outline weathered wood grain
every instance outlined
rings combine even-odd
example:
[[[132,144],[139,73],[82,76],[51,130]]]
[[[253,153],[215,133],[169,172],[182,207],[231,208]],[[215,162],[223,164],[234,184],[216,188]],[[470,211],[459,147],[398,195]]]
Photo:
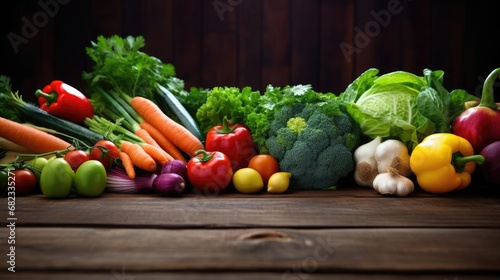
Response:
[[[253,272],[169,272],[165,273],[159,272],[130,272],[120,269],[103,272],[94,272],[81,274],[70,272],[59,272],[55,273],[41,272],[19,272],[15,274],[15,280],[32,280],[36,279],[67,280],[67,279],[76,280],[101,279],[106,280],[131,280],[135,279],[140,280],[208,280],[212,279],[221,280],[232,280],[236,279],[243,280],[260,280],[264,279],[279,280],[286,280],[281,273],[263,272],[265,273]],[[329,280],[333,279],[340,280],[395,280],[399,279],[416,280],[475,280],[479,279],[486,280],[497,280],[499,275],[483,273],[417,273],[405,274],[400,272],[391,274],[379,273],[375,274],[359,273],[340,273],[330,274],[319,273],[309,274],[303,274],[301,279],[297,276],[289,277],[288,280],[298,279],[317,280]],[[12,275],[0,273],[0,278],[7,279]],[[4,274],[6,278],[3,278]]]
[[[261,88],[264,90],[270,83],[274,86],[282,87],[290,84],[291,66],[290,57],[291,59],[291,35],[290,28],[291,14],[289,5],[289,1],[280,0],[274,1],[262,1],[262,65],[262,83]]]
[[[139,271],[264,271],[283,273],[289,280],[301,273],[352,272],[360,273],[421,272],[463,273],[467,272],[500,273],[500,229],[470,229],[452,228],[368,229],[299,230],[285,229],[245,229],[223,230],[119,229],[97,228],[28,227],[18,226],[16,230],[16,271],[22,271],[107,271],[125,269],[130,272]],[[6,244],[2,242],[0,249],[4,253]],[[6,263],[2,261],[1,268],[5,271]],[[1,230],[3,236],[7,228]]]
[[[350,27],[354,25],[354,5],[353,1],[344,0],[342,1],[321,1],[320,16],[320,39],[319,48],[320,56],[319,63],[320,67],[319,74],[320,87],[317,89],[322,92],[331,92],[338,94],[345,90],[354,75],[355,66],[350,55],[343,53],[346,45],[353,46],[353,31]]]
[[[384,197],[369,189],[353,187],[331,191],[298,191],[279,195],[269,194],[247,195],[232,193],[208,196],[190,193],[180,197],[163,197],[153,194],[131,195],[107,193],[96,199],[88,199],[77,197],[60,200],[47,199],[40,195],[18,197],[16,207],[17,224],[27,226],[65,226],[132,227],[174,228],[231,228],[256,227],[329,228],[403,227],[409,228],[422,227],[467,227],[500,228],[500,197],[498,192],[452,194],[448,195],[434,195],[418,192],[409,197],[402,198]],[[7,216],[7,209],[0,210],[0,216]],[[0,204],[6,203],[5,198],[1,198]]]
[[[12,77],[15,89],[22,93],[26,100],[36,101],[32,92],[55,77],[83,89],[87,86],[81,79],[81,72],[90,70],[91,65],[86,57],[84,48],[99,35],[143,35],[148,38],[146,49],[178,67],[178,75],[188,86],[207,87],[218,85],[250,86],[263,90],[269,83],[281,86],[298,82],[318,85],[318,90],[339,92],[368,67],[378,67],[383,71],[402,70],[420,73],[424,67],[445,70],[445,86],[450,89],[463,88],[472,92],[483,83],[481,79],[498,65],[499,57],[496,51],[499,45],[491,39],[496,30],[495,13],[498,9],[497,1],[455,1],[451,2],[421,1],[337,1],[312,0],[308,1],[228,1],[224,0],[204,1],[197,0],[185,1],[174,0],[162,1],[89,1],[75,0],[59,5],[57,13],[48,17],[37,1],[20,0],[9,2],[3,9],[7,12],[1,23],[4,42],[1,46],[3,53],[2,73]],[[392,15],[388,25],[379,24],[373,14],[388,10],[388,5],[400,5],[404,11]],[[340,42],[345,42],[360,49],[348,62],[339,47]],[[37,31],[24,36],[23,27],[28,20],[32,24],[34,14],[39,15]],[[12,32],[27,40],[19,44],[17,53],[6,35]],[[221,24],[215,5],[229,7]],[[358,32],[369,33],[366,44],[357,36]],[[222,40],[222,49],[206,47]],[[234,28],[231,32],[213,29]],[[313,17],[318,9],[318,19]]]
[[[202,77],[202,35],[202,1],[194,1],[174,0],[173,25],[174,59],[171,61],[176,68],[176,72],[177,76],[185,81],[186,90],[192,87],[201,85]]]
[[[254,88],[254,90],[260,90],[261,80],[262,82],[261,59],[263,50],[262,49],[262,6],[262,2],[258,1],[239,1],[239,5],[234,8],[239,10],[238,11],[238,83],[240,87],[250,86]]]
[[[290,11],[292,19],[290,23],[291,35],[291,75],[290,80],[292,85],[305,84],[310,84],[315,88],[319,88],[319,68],[320,50],[319,45],[320,35],[320,5],[319,1],[298,0],[290,2]]]
[[[181,12],[178,10],[174,10],[174,0],[154,0],[152,1],[137,1],[136,6],[132,6],[129,2],[130,10],[135,8],[135,12],[131,18],[126,19],[129,25],[136,25],[136,31],[129,34],[134,35],[142,35],[145,39],[146,45],[142,51],[158,58],[166,63],[170,63],[175,59],[174,48],[178,43],[174,44],[174,28],[177,26],[174,23],[174,12]],[[126,29],[134,30],[131,27]]]

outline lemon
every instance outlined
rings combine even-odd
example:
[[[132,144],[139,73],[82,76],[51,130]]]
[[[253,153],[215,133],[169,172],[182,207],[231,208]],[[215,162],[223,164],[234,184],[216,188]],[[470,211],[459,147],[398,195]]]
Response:
[[[287,172],[277,172],[270,176],[267,187],[267,192],[272,193],[281,193],[285,192],[288,188],[290,183],[291,173]]]
[[[264,186],[263,180],[260,174],[256,169],[248,168],[242,168],[237,170],[233,175],[233,184],[235,189],[241,193],[254,193],[258,192],[262,190]]]

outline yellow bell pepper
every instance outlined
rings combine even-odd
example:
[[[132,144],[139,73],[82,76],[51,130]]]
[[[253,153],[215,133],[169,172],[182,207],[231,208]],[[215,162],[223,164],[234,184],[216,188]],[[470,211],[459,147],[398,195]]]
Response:
[[[465,138],[449,133],[436,133],[428,136],[417,145],[412,152],[410,158],[410,166],[412,171],[416,176],[417,181],[420,187],[428,192],[435,193],[445,193],[463,189],[469,185],[471,181],[471,174],[476,170],[476,163],[481,164],[485,159],[480,155],[475,155],[471,144]]]

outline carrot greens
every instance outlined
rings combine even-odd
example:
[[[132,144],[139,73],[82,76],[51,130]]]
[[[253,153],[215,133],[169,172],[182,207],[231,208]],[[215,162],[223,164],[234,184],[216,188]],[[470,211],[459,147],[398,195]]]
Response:
[[[92,42],[91,47],[86,48],[87,55],[91,58],[94,64],[91,72],[84,72],[83,77],[90,85],[91,89],[96,86],[108,90],[112,89],[118,92],[122,92],[132,96],[142,96],[150,99],[154,99],[156,94],[156,84],[167,84],[170,77],[175,76],[175,70],[173,65],[163,63],[159,59],[139,50],[145,46],[145,39],[141,36],[135,37],[129,36],[125,38],[115,35],[108,38],[101,36],[97,37],[97,42]]]
[[[171,64],[163,62],[159,59],[140,50],[146,45],[143,36],[129,36],[125,38],[116,35],[109,37],[99,36],[96,42],[92,42],[91,46],[86,48],[87,54],[94,63],[91,71],[83,73],[83,79],[88,83],[92,101],[97,113],[115,120],[121,117],[125,119],[123,124],[133,131],[140,121],[132,122],[129,116],[136,117],[128,105],[131,98],[138,96],[146,98],[159,105],[162,111],[174,120],[184,126],[199,139],[204,138],[193,117],[177,99],[177,96],[185,96],[184,82],[175,76],[175,67]]]

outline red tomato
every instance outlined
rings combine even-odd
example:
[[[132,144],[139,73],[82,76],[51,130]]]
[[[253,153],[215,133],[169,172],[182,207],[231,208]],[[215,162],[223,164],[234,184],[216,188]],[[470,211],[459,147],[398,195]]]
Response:
[[[32,192],[35,188],[37,180],[35,175],[32,171],[24,169],[19,169],[12,172],[14,173],[15,187],[15,191],[16,195],[26,195]]]
[[[220,152],[208,152],[201,150],[196,152],[194,157],[189,160],[187,164],[187,173],[189,181],[193,187],[203,194],[217,194],[226,189],[230,185],[233,174],[232,166],[229,158],[224,154]]]
[[[109,169],[113,160],[118,158],[119,154],[119,151],[116,145],[112,142],[108,140],[99,140],[94,146],[91,150],[90,155],[90,159],[94,159],[99,161],[103,164],[106,169]]]
[[[90,159],[90,155],[86,152],[82,150],[72,150],[65,154],[64,158],[75,172],[82,163],[89,160]]]

